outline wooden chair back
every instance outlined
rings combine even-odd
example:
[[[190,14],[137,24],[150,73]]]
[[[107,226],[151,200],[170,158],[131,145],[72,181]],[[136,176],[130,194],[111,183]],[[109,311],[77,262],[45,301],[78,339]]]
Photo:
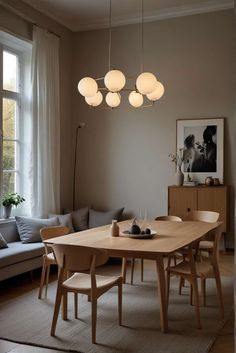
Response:
[[[218,221],[220,215],[218,212],[210,211],[206,211],[199,210],[195,211],[192,211],[188,212],[185,218],[186,221],[199,221],[213,223]]]
[[[54,244],[52,247],[58,266],[71,273],[76,272],[80,272],[90,270],[90,273],[92,265],[94,268],[102,265],[106,263],[109,257],[108,252],[105,250],[82,246],[77,246],[65,244]]]
[[[70,230],[68,227],[64,226],[55,226],[53,227],[47,227],[43,228],[40,230],[40,234],[42,241],[52,238],[69,234]],[[49,244],[44,243],[45,249],[45,251],[46,255],[47,255],[52,252],[52,246]]]
[[[170,215],[166,216],[159,216],[154,219],[156,220],[171,221],[181,222],[183,220],[179,217],[177,216],[173,216]]]
[[[47,240],[51,238],[52,238],[69,234],[70,229],[68,227],[64,226],[56,226],[54,227],[47,227],[43,228],[40,230],[40,234],[42,241]]]

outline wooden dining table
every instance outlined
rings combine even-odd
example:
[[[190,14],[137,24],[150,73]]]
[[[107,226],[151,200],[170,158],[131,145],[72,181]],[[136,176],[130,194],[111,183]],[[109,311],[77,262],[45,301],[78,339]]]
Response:
[[[76,246],[84,246],[108,250],[110,257],[131,258],[136,258],[151,259],[156,261],[157,277],[158,291],[160,307],[160,323],[162,332],[168,332],[167,304],[166,299],[166,289],[164,263],[164,256],[169,255],[182,248],[188,246],[191,248],[191,245],[199,241],[207,235],[220,229],[221,222],[210,223],[191,221],[176,222],[172,221],[161,221],[149,220],[145,222],[151,230],[156,232],[155,236],[149,239],[136,239],[132,238],[122,233],[130,228],[131,220],[118,223],[120,230],[120,236],[116,237],[112,237],[110,231],[110,225],[103,226],[50,239],[44,242],[51,244],[68,244]],[[197,278],[194,285],[197,291]],[[198,300],[195,304],[199,306]]]

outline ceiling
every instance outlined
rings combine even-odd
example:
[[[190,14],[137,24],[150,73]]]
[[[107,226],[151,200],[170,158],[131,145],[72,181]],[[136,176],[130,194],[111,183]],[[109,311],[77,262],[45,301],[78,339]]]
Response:
[[[73,31],[77,31],[104,28],[108,26],[109,16],[109,0],[23,0],[24,2],[45,14],[54,19],[68,28]],[[233,8],[234,4],[234,0],[144,0],[144,13],[145,21],[154,21],[160,19],[189,15],[199,13],[215,11],[224,9]],[[141,10],[141,0],[112,0],[112,25],[114,26],[140,22]]]

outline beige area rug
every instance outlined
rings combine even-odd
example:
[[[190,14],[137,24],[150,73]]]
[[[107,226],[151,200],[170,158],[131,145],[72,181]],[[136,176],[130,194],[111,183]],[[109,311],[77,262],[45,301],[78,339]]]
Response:
[[[0,305],[0,338],[22,343],[68,351],[87,353],[203,353],[208,352],[224,322],[219,319],[219,313],[216,295],[215,283],[212,279],[208,281],[207,290],[207,297],[208,307],[201,308],[202,330],[197,329],[196,324],[194,308],[189,305],[189,288],[185,288],[182,296],[178,296],[178,278],[172,278],[171,285],[169,313],[169,334],[163,334],[160,330],[159,303],[157,295],[156,272],[149,270],[145,270],[145,282],[140,284],[139,277],[135,279],[135,285],[125,284],[123,292],[123,327],[118,327],[117,306],[117,289],[112,289],[100,298],[98,304],[97,337],[97,345],[91,344],[90,305],[85,296],[79,297],[79,320],[74,320],[73,315],[73,296],[69,297],[69,321],[63,321],[59,316],[56,332],[57,336],[52,338],[49,334],[52,317],[56,284],[50,284],[47,300],[37,300],[38,291],[34,290]],[[233,279],[229,277],[222,277],[226,320],[231,311],[233,303]],[[108,273],[119,271],[118,267],[113,265],[105,268]],[[136,269],[136,277],[141,275]]]

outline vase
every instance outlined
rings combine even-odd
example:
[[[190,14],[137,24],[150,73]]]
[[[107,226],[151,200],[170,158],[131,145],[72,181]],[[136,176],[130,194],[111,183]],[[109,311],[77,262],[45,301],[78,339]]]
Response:
[[[6,219],[10,218],[12,207],[13,206],[4,206],[4,218]]]
[[[117,220],[112,220],[112,224],[110,229],[111,231],[111,236],[115,237],[119,236],[119,227],[117,223]]]
[[[176,185],[178,186],[182,186],[184,181],[184,175],[181,169],[181,165],[177,165],[176,178]]]

